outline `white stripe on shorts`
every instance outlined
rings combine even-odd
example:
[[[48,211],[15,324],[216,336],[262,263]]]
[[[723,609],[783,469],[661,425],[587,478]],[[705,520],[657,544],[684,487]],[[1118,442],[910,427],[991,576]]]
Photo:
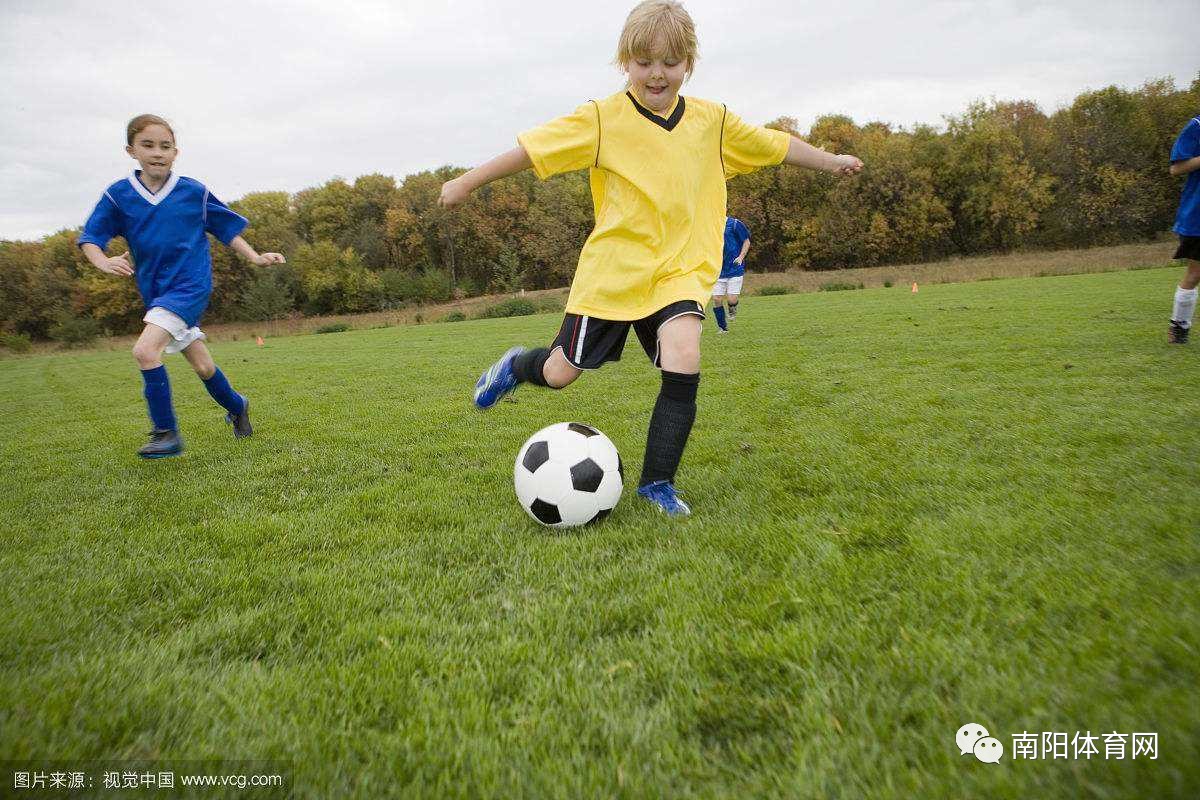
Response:
[[[588,318],[586,315],[581,318],[581,323],[576,350],[574,358],[576,364],[581,363],[582,354],[586,333]]]

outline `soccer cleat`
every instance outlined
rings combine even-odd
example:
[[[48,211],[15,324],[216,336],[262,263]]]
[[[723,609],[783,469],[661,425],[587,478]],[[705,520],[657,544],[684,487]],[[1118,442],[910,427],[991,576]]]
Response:
[[[249,416],[249,400],[243,396],[244,405],[242,411],[237,414],[227,413],[226,418],[226,422],[232,425],[235,438],[244,438],[252,436],[252,428]]]
[[[729,332],[727,328],[723,328],[719,327],[717,329],[717,333],[720,334],[725,334]]]
[[[1171,319],[1169,334],[1169,343],[1178,344],[1187,344],[1190,327],[1186,327],[1179,322]]]
[[[175,456],[181,453],[183,449],[183,444],[177,430],[155,429],[150,432],[150,441],[139,450],[138,454],[141,458],[150,459],[162,458]]]
[[[513,370],[513,362],[519,355],[525,351],[524,347],[516,346],[505,352],[478,380],[475,386],[473,401],[477,407],[484,410],[491,408],[502,398],[514,390],[518,383]]]
[[[670,516],[688,516],[691,512],[690,507],[679,498],[675,488],[669,481],[659,480],[638,488],[637,492],[639,496],[654,504],[660,511]]]

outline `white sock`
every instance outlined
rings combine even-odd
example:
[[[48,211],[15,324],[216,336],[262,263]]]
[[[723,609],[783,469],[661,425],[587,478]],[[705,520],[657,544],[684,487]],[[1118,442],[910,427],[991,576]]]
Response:
[[[1188,290],[1178,287],[1175,294],[1172,320],[1180,323],[1186,328],[1190,328],[1192,318],[1197,302],[1198,288]]]

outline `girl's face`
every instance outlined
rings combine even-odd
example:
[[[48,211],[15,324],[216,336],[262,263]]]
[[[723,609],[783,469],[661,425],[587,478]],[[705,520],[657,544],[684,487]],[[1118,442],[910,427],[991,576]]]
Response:
[[[686,76],[689,64],[685,61],[664,53],[665,47],[655,47],[657,55],[653,57],[639,56],[629,61],[625,66],[630,86],[643,106],[661,115],[670,110]]]
[[[173,163],[178,154],[172,134],[166,127],[153,123],[137,133],[132,144],[126,147],[127,153],[138,162],[144,175],[155,180],[165,180],[169,174]]]

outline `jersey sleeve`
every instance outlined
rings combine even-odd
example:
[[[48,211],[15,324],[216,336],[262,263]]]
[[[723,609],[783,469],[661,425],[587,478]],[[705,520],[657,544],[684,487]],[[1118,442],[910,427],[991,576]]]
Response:
[[[1187,160],[1200,155],[1200,118],[1193,118],[1180,134],[1171,151],[1170,159],[1171,163]]]
[[[218,240],[227,245],[244,230],[248,223],[247,219],[233,211],[214,195],[206,191],[204,203],[204,227],[206,232],[215,236]]]
[[[750,232],[745,224],[740,219],[735,221],[740,241],[743,244],[751,238]]]
[[[760,168],[782,163],[787,154],[791,136],[785,132],[748,124],[732,112],[725,112],[721,136],[721,156],[726,178],[755,171]]]
[[[86,243],[94,244],[102,250],[107,247],[112,238],[123,235],[120,211],[109,194],[105,192],[102,196],[84,225],[83,229],[76,241],[77,246],[81,246]]]
[[[597,163],[600,128],[598,105],[591,101],[578,107],[574,112],[522,133],[518,135],[518,141],[528,155],[538,178],[544,180],[554,175],[590,167]]]

